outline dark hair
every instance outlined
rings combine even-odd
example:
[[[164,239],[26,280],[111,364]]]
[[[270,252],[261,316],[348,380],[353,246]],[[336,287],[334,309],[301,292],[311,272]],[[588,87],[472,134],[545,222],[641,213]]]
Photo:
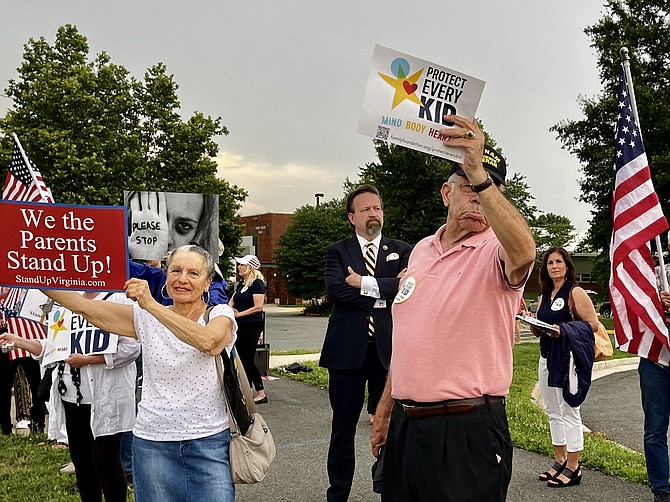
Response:
[[[346,207],[347,213],[352,213],[354,212],[352,207],[354,199],[359,195],[366,193],[371,193],[379,197],[382,209],[383,209],[383,201],[379,192],[376,187],[368,184],[364,184],[357,187],[347,196],[347,200]]]
[[[572,284],[576,284],[576,277],[574,264],[568,252],[563,247],[551,247],[544,253],[541,266],[539,270],[539,275],[540,291],[543,297],[550,296],[553,288],[553,282],[547,270],[547,265],[549,256],[554,253],[559,253],[562,257],[566,265],[566,282]]]
[[[193,239],[198,245],[208,251],[217,249],[218,243],[215,238],[217,234],[213,230],[218,227],[219,215],[214,213],[217,207],[216,200],[216,195],[206,194],[202,194],[203,200],[203,208],[196,229]]]
[[[168,270],[175,256],[176,255],[183,252],[192,252],[198,254],[204,258],[207,277],[209,278],[213,277],[215,271],[214,262],[210,253],[206,250],[199,246],[190,244],[188,245],[184,245],[177,248],[172,251],[167,261],[166,267]]]

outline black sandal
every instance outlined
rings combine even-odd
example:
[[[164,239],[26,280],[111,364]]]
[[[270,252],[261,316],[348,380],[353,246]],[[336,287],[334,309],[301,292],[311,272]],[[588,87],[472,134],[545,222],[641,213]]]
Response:
[[[547,482],[552,479],[553,479],[557,476],[565,469],[567,464],[567,460],[562,464],[555,460],[550,470],[541,473],[538,478],[540,481]],[[556,473],[552,475],[550,472],[551,469],[555,469]]]
[[[561,473],[561,474],[569,479],[566,483],[558,478],[558,473],[554,478],[549,480],[546,484],[550,487],[563,487],[574,486],[579,485],[582,479],[582,470],[579,464],[574,471],[566,467],[565,467]]]

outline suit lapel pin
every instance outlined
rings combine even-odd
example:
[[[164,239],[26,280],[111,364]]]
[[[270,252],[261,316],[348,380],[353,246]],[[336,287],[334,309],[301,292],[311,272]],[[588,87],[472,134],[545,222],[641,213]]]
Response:
[[[382,248],[384,251],[388,250],[388,246],[387,245],[383,245]]]

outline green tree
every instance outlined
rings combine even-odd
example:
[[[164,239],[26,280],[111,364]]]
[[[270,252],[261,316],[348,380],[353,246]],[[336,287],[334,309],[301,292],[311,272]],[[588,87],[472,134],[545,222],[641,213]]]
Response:
[[[579,199],[593,205],[588,245],[601,254],[598,261],[599,281],[606,285],[609,276],[608,249],[612,228],[611,206],[614,150],[613,132],[617,111],[616,95],[621,66],[620,48],[625,46],[630,50],[631,66],[641,131],[650,165],[654,185],[664,209],[669,208],[670,198],[670,78],[670,14],[667,0],[606,0],[603,18],[585,30],[597,55],[601,82],[603,87],[601,94],[595,97],[579,97],[579,103],[584,117],[579,120],[563,120],[553,127],[564,147],[578,158],[583,168],[583,177],[580,181],[582,193]]]
[[[549,248],[553,246],[557,246],[564,247],[572,241],[576,235],[575,228],[567,217],[550,213],[545,213],[537,216],[530,221],[531,229],[536,243],[538,258]]]
[[[17,134],[31,159],[35,162],[58,203],[101,205],[118,205],[123,203],[123,189],[138,190],[209,193],[218,193],[220,197],[220,237],[226,248],[226,256],[233,256],[238,249],[243,228],[235,223],[240,206],[246,197],[245,191],[216,177],[216,163],[211,159],[219,152],[214,137],[229,134],[219,118],[212,118],[199,112],[184,121],[179,114],[178,86],[164,64],[159,63],[147,70],[143,81],[136,80],[123,66],[114,64],[104,52],[89,61],[88,41],[73,25],[59,27],[54,44],[50,44],[43,38],[29,40],[25,47],[18,78],[10,81],[5,92],[15,103],[0,121],[0,129],[6,133],[0,140],[0,161],[4,167],[9,164],[12,149],[11,132]]]
[[[325,286],[324,282],[326,249],[332,243],[352,235],[353,231],[346,214],[345,204],[343,200],[334,199],[321,204],[317,207],[308,205],[298,208],[294,213],[292,221],[288,226],[286,231],[279,239],[279,247],[276,252],[279,272],[287,278],[287,284],[290,294],[298,298],[311,299],[321,298],[325,293]]]
[[[504,192],[506,197],[519,211],[528,222],[534,219],[538,212],[538,208],[530,202],[534,199],[530,192],[530,188],[526,181],[526,176],[519,173],[514,173],[511,177],[507,179]]]

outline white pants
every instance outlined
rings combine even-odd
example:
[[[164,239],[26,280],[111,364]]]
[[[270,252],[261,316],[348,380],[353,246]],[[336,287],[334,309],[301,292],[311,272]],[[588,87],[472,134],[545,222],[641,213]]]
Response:
[[[577,452],[583,450],[583,431],[580,411],[580,407],[571,407],[564,399],[562,393],[563,389],[558,387],[548,387],[548,378],[547,359],[540,357],[538,367],[538,380],[543,400],[545,410],[549,418],[550,428],[552,440],[552,444],[556,446],[562,446],[567,445],[567,452]]]

